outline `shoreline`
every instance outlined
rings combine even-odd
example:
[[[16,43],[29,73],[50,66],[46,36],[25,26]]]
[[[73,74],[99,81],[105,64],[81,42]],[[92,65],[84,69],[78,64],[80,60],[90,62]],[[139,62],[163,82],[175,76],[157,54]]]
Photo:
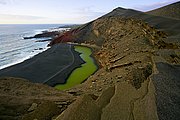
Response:
[[[0,76],[3,77],[9,76],[10,77],[18,77],[23,78],[35,83],[42,83],[48,78],[50,78],[47,76],[51,76],[55,73],[57,73],[57,71],[62,69],[71,62],[71,57],[70,53],[68,49],[70,48],[72,51],[75,58],[75,60],[72,65],[71,65],[65,70],[63,70],[61,74],[56,76],[56,80],[53,79],[47,82],[47,84],[51,86],[55,86],[57,84],[62,84],[66,82],[65,78],[67,78],[71,72],[72,71],[76,68],[83,63],[84,63],[80,57],[78,52],[74,51],[72,46],[71,48],[69,47],[74,45],[65,44],[63,43],[64,44],[55,45],[45,51],[38,54],[33,57],[22,62],[0,70]]]
[[[25,25],[16,25],[12,24],[14,25],[0,25],[1,29],[0,32],[3,34],[0,34],[1,42],[1,46],[0,44],[1,49],[0,54],[0,70],[11,66],[22,62],[44,51],[49,48],[48,47],[49,41],[66,31],[70,29],[66,28],[62,28],[63,24],[62,25],[56,24],[45,24]],[[28,38],[30,39],[25,39],[23,38]],[[15,45],[12,44],[15,43]]]
[[[43,48],[43,50],[35,54],[27,56],[14,62],[4,65],[0,66],[0,70],[2,70],[12,66],[16,65],[25,61],[32,58],[33,57],[49,49],[51,47],[45,47],[47,48]],[[37,50],[35,50],[31,52],[35,53],[33,52],[35,51],[39,51]]]

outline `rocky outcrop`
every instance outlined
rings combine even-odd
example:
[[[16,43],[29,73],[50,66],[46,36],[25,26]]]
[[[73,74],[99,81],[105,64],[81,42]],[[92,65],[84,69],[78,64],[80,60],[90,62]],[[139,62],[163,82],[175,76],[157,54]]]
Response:
[[[21,78],[15,78],[3,77],[5,78],[0,78],[0,88],[1,86],[0,93],[0,119],[3,120],[18,120],[23,118],[25,120],[39,119],[40,120],[48,120],[57,115],[61,113],[68,105],[74,101],[75,97],[65,92],[57,90],[53,88],[46,85],[30,83],[29,81]]]
[[[74,30],[73,30],[66,32],[60,36],[56,38],[51,42],[50,42],[49,46],[51,46],[58,43],[63,43],[70,42],[74,42],[75,36],[75,34],[79,31],[76,29]]]
[[[97,99],[92,99],[94,98],[90,95],[86,94],[79,98],[64,111],[61,115],[56,118],[56,120],[97,120],[101,119],[102,110],[110,101],[114,94],[115,90],[115,88],[113,87],[111,87],[109,88],[103,92],[101,96]]]
[[[58,31],[54,31],[50,32],[46,31],[45,32],[38,34],[34,35],[36,36],[28,37],[24,37],[24,39],[28,39],[37,38],[53,38],[58,36],[63,33]]]
[[[89,22],[91,23],[88,23],[77,28],[71,30],[67,32],[56,38],[50,42],[49,46],[51,46],[58,43],[70,42],[81,43],[88,43],[95,44],[99,46],[101,46],[103,42],[103,38],[101,38],[101,35],[100,37],[98,31],[93,29],[93,22]]]

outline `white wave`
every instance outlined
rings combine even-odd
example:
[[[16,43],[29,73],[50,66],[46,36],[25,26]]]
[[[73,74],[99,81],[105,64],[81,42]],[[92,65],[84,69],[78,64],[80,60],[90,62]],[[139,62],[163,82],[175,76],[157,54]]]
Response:
[[[4,65],[0,66],[0,70],[11,66],[15,65],[24,61],[31,58],[36,55],[44,51],[45,51],[51,47],[47,47],[42,50],[37,50],[34,52],[30,52],[32,53],[27,56],[22,57],[21,59],[17,59],[17,60],[11,63]]]

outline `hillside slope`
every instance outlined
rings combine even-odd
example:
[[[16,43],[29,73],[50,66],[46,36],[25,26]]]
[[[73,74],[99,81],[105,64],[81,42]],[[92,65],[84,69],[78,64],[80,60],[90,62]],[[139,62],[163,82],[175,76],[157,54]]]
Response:
[[[99,105],[98,100],[93,100],[86,96],[81,98],[90,101],[86,104],[96,106],[98,114],[96,120],[100,115],[102,120],[135,119],[175,119],[179,118],[180,110],[177,100],[180,99],[178,87],[179,81],[178,82],[180,67],[179,68],[180,60],[180,56],[179,52],[180,44],[179,40],[180,36],[180,21],[174,19],[151,15],[138,11],[130,9],[117,8],[107,14],[68,33],[71,37],[73,42],[95,44],[102,47],[100,50],[96,50],[95,55],[102,68],[85,82],[83,84],[69,90],[71,92],[78,93],[79,90],[81,94],[94,94],[98,96],[103,96],[105,101],[111,100],[105,104],[105,107],[98,108]],[[79,112],[78,109],[82,109],[81,104],[83,107],[84,103],[80,98],[76,105],[74,104],[59,116],[58,120],[64,120],[75,119]],[[103,92],[111,86],[115,86],[115,92],[110,93],[111,97],[110,98]],[[95,115],[90,109],[92,108],[87,108],[85,113],[81,116],[82,118],[91,119],[91,117],[86,116],[87,111],[91,115]],[[59,38],[52,42],[57,43],[63,39]],[[71,118],[67,118],[68,114],[73,114]],[[166,75],[166,80],[161,78]],[[174,72],[169,72],[168,69]],[[73,109],[77,110],[76,113]],[[174,74],[175,71],[178,74]],[[176,98],[172,97],[176,95]]]
[[[172,4],[156,9],[151,11],[145,12],[148,14],[159,16],[172,18],[176,19],[180,19],[180,2],[177,2]]]
[[[169,38],[165,40],[167,41],[165,42],[175,42],[176,44],[180,44],[178,39],[176,38],[180,37],[179,32],[180,25],[180,21],[175,19],[160,17],[162,16],[157,16],[151,15],[138,11],[131,9],[126,9],[119,7],[117,8],[105,15],[93,21],[83,25],[66,33],[63,35],[53,40],[50,44],[51,45],[58,43],[65,42],[77,42],[79,43],[86,42],[100,46],[103,44],[104,38],[94,29],[94,25],[93,24],[98,20],[104,18],[116,17],[127,18],[131,18],[144,21],[145,22],[151,26],[155,28],[165,32],[169,34]],[[106,23],[109,24],[111,23]]]

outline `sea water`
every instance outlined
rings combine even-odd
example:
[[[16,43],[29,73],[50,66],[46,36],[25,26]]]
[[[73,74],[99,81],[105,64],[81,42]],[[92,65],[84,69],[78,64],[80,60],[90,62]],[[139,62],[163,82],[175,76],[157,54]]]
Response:
[[[43,42],[35,42],[38,40],[45,40],[50,38],[30,39],[23,39],[23,37],[28,37],[33,36],[42,32],[42,31],[46,31],[51,30],[54,28],[57,28],[63,26],[63,24],[1,24],[0,27],[0,69],[19,63],[27,59],[32,57],[37,54],[48,49],[47,44],[48,46],[49,41]]]

